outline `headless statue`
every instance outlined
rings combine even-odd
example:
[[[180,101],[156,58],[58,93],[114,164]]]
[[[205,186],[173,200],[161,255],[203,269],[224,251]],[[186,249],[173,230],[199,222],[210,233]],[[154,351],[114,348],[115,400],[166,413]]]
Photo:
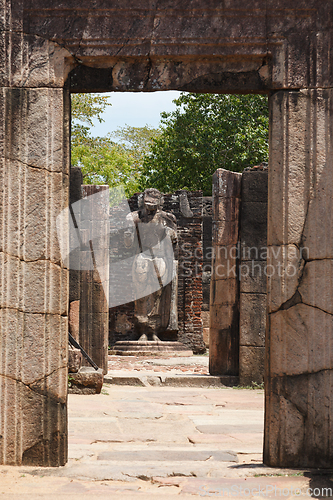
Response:
[[[125,233],[125,245],[129,247],[135,244],[137,248],[132,270],[132,275],[135,297],[135,307],[134,315],[135,329],[139,340],[151,340],[158,341],[161,334],[176,334],[178,329],[177,300],[177,262],[174,255],[177,250],[177,228],[175,215],[162,210],[163,199],[161,193],[156,189],[146,189],[143,194],[143,203],[139,210],[126,216],[134,222],[133,228]]]

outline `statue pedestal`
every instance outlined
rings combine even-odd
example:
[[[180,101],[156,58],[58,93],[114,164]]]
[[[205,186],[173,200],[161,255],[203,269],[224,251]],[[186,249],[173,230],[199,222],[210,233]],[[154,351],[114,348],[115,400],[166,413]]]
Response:
[[[116,342],[112,350],[112,353],[117,355],[132,356],[162,355],[185,356],[192,356],[193,352],[180,342],[174,341],[120,341]]]

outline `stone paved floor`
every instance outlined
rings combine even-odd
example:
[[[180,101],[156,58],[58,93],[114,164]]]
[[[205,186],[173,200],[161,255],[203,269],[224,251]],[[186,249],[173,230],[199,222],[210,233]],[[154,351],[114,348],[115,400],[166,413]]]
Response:
[[[332,487],[329,475],[304,477],[303,472],[268,468],[262,464],[263,414],[264,391],[226,388],[197,388],[105,386],[100,395],[69,395],[69,463],[61,468],[14,467],[0,466],[0,499],[66,499],[120,498],[124,500],[139,497],[146,499],[225,497],[244,498],[301,498],[296,494],[300,488],[305,493],[308,487]]]
[[[166,373],[170,375],[183,374],[191,374],[195,375],[200,374],[205,375],[209,375],[208,367],[209,359],[208,355],[197,355],[189,357],[183,357],[179,356],[175,357],[171,356],[160,357],[150,356],[121,356],[109,355],[109,373],[111,376],[113,372],[127,372],[131,371],[144,373],[147,374]]]

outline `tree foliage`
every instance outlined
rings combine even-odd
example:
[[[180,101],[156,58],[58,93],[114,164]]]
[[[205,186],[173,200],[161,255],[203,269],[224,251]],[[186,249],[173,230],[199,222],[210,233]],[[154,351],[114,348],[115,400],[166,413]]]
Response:
[[[122,186],[127,197],[139,190],[139,182],[141,174],[144,156],[148,151],[153,137],[157,137],[158,131],[147,126],[140,128],[127,126],[120,129],[103,137],[95,137],[90,133],[94,118],[103,123],[102,115],[108,105],[107,97],[94,94],[72,94],[72,114],[71,159],[72,165],[81,167],[83,174],[83,180],[85,184],[107,184],[112,188]]]
[[[93,126],[93,118],[97,119],[100,123],[104,121],[101,115],[102,115],[107,107],[111,105],[108,101],[108,96],[102,96],[98,94],[84,93],[80,93],[76,94],[71,94],[71,115],[74,128],[78,125],[74,122],[77,120],[81,122],[86,123],[91,126]]]
[[[180,97],[174,101],[177,107],[175,111],[161,114],[162,133],[153,140],[149,154],[145,156],[143,169],[139,188],[154,187],[164,192],[172,192],[178,189],[185,188],[192,190],[202,189],[205,195],[211,194],[212,175],[218,167],[241,172],[245,168],[268,160],[268,108],[266,96],[256,95],[229,95],[182,93]]]
[[[126,125],[125,127],[119,127],[116,131],[111,133],[111,136],[117,138],[119,143],[121,143],[133,151],[137,156],[141,158],[146,155],[150,152],[150,147],[153,143],[156,138],[160,135],[161,131],[147,125],[143,127],[134,127]]]
[[[147,125],[143,127],[134,127],[126,125],[125,127],[121,127],[110,134],[110,137],[115,138],[120,145],[124,148],[131,159],[134,170],[137,176],[138,182],[141,177],[142,173],[144,158],[150,153],[150,149],[155,139],[157,139],[161,133],[159,129],[152,128]]]
[[[126,196],[130,196],[138,190],[139,177],[139,173],[135,168],[134,161],[130,153],[123,146],[113,142],[109,135],[102,137],[92,137],[88,132],[84,134],[81,128],[80,135],[72,138],[72,165],[81,167],[83,175],[83,180],[84,184],[108,184],[111,188],[123,186]]]

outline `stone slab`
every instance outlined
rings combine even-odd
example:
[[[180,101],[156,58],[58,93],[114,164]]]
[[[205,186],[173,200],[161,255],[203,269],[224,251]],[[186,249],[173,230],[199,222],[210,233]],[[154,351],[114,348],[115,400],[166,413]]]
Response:
[[[172,354],[183,356],[192,356],[193,352],[180,342],[164,341],[142,341],[120,341],[116,342],[112,350],[112,354],[129,356],[132,355],[138,356],[139,355],[144,355],[142,356],[157,354],[155,353],[167,354],[174,353]]]
[[[240,385],[245,386],[249,386],[257,384],[263,384],[264,380],[264,371],[265,351],[265,347],[249,346],[240,346],[240,373],[239,377]]]
[[[102,369],[95,370],[94,368],[83,367],[76,373],[70,373],[68,379],[68,392],[74,394],[99,394],[101,391],[103,383],[103,373]]]
[[[259,257],[264,249],[267,247],[267,203],[255,202],[242,203],[241,216],[242,229],[241,230],[241,249],[246,248],[257,247],[262,250],[259,253]]]
[[[139,377],[128,375],[118,376],[120,375],[110,375],[110,373],[104,377],[104,383],[114,385],[122,385],[139,386],[144,387],[145,385],[142,381],[140,377]]]
[[[255,260],[246,261],[242,257],[242,273],[240,281],[240,293],[251,293],[266,294],[267,288],[267,281],[266,276],[267,268],[267,264],[266,260],[259,261]]]
[[[248,346],[265,347],[266,316],[267,300],[266,294],[246,293],[240,293],[240,337],[239,341],[241,346]]]
[[[70,344],[68,351],[68,372],[71,373],[77,373],[79,370],[81,366],[82,360],[82,354],[80,350],[75,348],[73,348]]]
[[[68,317],[69,325],[69,331],[76,341],[79,342],[79,336],[80,308],[80,303],[79,299],[74,301],[70,302],[69,309],[69,319]]]
[[[256,424],[247,424],[249,425],[244,424],[244,425],[199,425],[195,428],[200,432],[204,434],[232,434],[236,432],[241,433],[248,433],[250,429],[252,433],[258,433],[262,432],[262,425]]]
[[[231,450],[230,449],[239,454],[241,453],[246,454],[252,453],[261,454],[263,446],[263,434],[261,433],[214,434],[199,433],[188,436],[189,442],[190,442],[196,445],[206,445],[222,447],[222,446],[226,449]]]
[[[308,478],[304,477],[288,477],[288,471],[285,471],[287,477],[259,477],[237,478],[210,479],[205,481],[194,478],[187,479],[182,489],[182,493],[188,493],[195,496],[206,497],[216,497],[233,496],[237,498],[244,498],[257,499],[262,497],[271,499],[280,497],[290,500],[295,500],[301,496],[305,495],[310,485]],[[265,467],[265,471],[270,470]]]
[[[175,450],[146,450],[138,451],[132,450],[134,451],[123,451],[107,452],[101,453],[97,456],[97,460],[121,462],[122,461],[140,461],[149,462],[164,461],[168,462],[173,461],[177,462],[198,461],[205,461],[207,460],[223,462],[238,462],[237,455],[236,453],[228,451],[211,451],[183,450],[179,451]]]
[[[156,351],[151,352],[150,350],[141,349],[133,350],[128,350],[124,351],[116,349],[112,349],[109,353],[119,356],[147,356],[151,355],[152,356],[156,355]],[[189,351],[182,351],[178,353],[176,352],[175,351],[174,356],[192,356],[194,352],[187,350]],[[164,351],[160,350],[162,351],[158,351],[160,355],[165,356],[169,355],[172,350],[168,350]]]
[[[148,386],[179,387],[231,387],[239,384],[239,378],[235,376],[218,376],[196,375],[186,375],[166,376],[164,372],[159,375],[140,376],[124,374],[125,375],[115,375],[110,373],[104,377],[104,383],[115,385],[120,385],[139,386],[143,387]]]
[[[146,361],[146,364],[153,364],[157,366],[175,366],[179,365],[194,366],[198,365],[203,366],[208,366],[209,361],[209,357],[206,355],[202,356],[198,355],[194,356],[193,355],[190,357],[183,357],[185,358],[178,357],[175,360],[173,356],[166,359],[157,358],[150,360]]]
[[[267,204],[268,192],[268,170],[264,171],[255,171],[252,170],[248,171],[244,171],[242,175],[242,202],[262,202]]]
[[[166,386],[177,387],[181,386],[188,387],[218,387],[227,386],[231,387],[239,384],[239,378],[236,376],[212,376],[200,375],[196,376],[182,375],[172,377],[166,377],[164,383]]]

